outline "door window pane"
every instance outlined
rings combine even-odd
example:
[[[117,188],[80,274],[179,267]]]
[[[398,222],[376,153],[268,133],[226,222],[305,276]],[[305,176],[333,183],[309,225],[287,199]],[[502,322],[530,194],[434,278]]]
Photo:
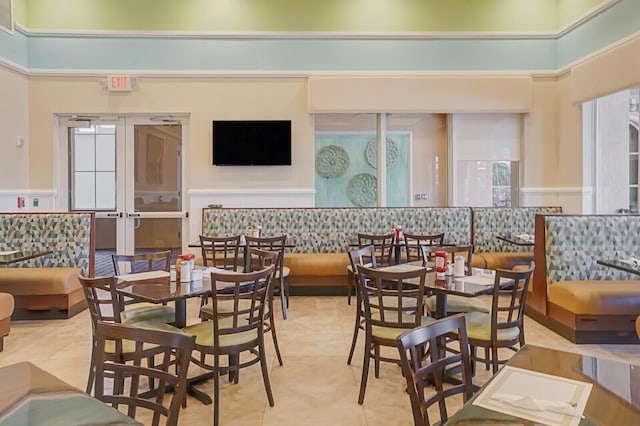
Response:
[[[70,146],[71,159],[70,163],[71,191],[70,210],[116,210],[116,181],[115,177],[116,167],[115,163],[116,159],[115,125],[100,125],[87,128],[75,128],[71,129]]]

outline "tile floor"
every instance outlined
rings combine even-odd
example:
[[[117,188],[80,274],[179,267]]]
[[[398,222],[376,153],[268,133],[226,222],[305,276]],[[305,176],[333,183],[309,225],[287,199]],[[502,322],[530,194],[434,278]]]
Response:
[[[239,385],[229,384],[224,378],[221,383],[221,425],[259,425],[412,425],[410,406],[399,367],[383,363],[379,379],[375,378],[371,369],[364,406],[357,403],[362,361],[362,339],[352,365],[348,367],[346,360],[353,330],[354,307],[347,305],[345,297],[292,297],[287,320],[277,321],[279,342],[284,360],[284,367],[278,366],[269,335],[267,339],[270,377],[276,406],[268,407],[258,364],[242,370]],[[90,353],[91,330],[89,316],[86,310],[69,320],[43,321],[18,321],[13,323],[10,336],[5,338],[5,350],[0,355],[0,366],[27,360],[84,390]],[[526,318],[526,337],[528,343],[640,364],[640,345],[575,345]],[[187,408],[180,413],[180,424],[187,425],[212,424],[212,409],[189,397]],[[197,321],[198,300],[191,300],[189,304],[190,321]],[[473,382],[480,385],[490,376],[481,368]],[[212,393],[213,383],[204,383],[199,388]]]

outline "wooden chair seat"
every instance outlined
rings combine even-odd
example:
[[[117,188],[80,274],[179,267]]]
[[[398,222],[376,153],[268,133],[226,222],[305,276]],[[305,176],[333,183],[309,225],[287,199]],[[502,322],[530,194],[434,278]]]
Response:
[[[467,331],[468,337],[471,339],[486,340],[491,340],[491,315],[486,313],[478,312],[469,312],[465,314],[466,319]],[[510,328],[498,329],[497,332],[497,339],[503,341],[517,339],[520,333],[520,329],[517,327],[508,327]]]

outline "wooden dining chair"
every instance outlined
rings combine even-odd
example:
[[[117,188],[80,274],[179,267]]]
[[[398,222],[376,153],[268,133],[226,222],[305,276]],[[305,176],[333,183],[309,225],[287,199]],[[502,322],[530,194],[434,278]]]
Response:
[[[362,405],[364,400],[369,370],[370,359],[373,359],[375,364],[375,378],[379,377],[379,369],[381,361],[400,364],[400,360],[396,358],[390,358],[382,355],[380,350],[381,346],[396,348],[396,338],[404,332],[433,321],[433,318],[423,317],[423,309],[422,305],[426,272],[426,267],[417,267],[397,272],[387,271],[359,265],[356,270],[359,280],[358,290],[364,306],[365,332],[365,346],[360,389],[358,403]]]
[[[135,273],[154,271],[162,271],[169,272],[171,261],[171,250],[158,252],[134,254],[135,255],[112,255],[112,260],[115,273],[117,276]],[[169,324],[175,322],[175,308],[164,305],[151,305],[145,304],[141,306],[126,308],[131,305],[143,303],[134,299],[118,296],[123,307],[122,318],[122,323],[127,324],[144,321],[163,322]]]
[[[530,280],[532,274],[535,268],[535,262],[531,262],[528,269],[519,271],[496,269],[491,308],[491,313],[475,312],[470,312],[466,314],[467,331],[474,370],[476,361],[482,362],[486,365],[491,364],[494,375],[497,371],[500,364],[504,364],[508,359],[499,359],[499,349],[506,348],[515,352],[525,344],[524,323],[524,313]],[[501,289],[501,282],[503,278],[513,280],[513,284]],[[487,348],[484,359],[477,355],[477,347]]]
[[[290,272],[290,268],[284,265],[286,241],[286,235],[282,233],[282,235],[270,237],[257,237],[245,236],[246,242],[249,248],[253,247],[269,251],[275,251],[280,254],[278,266],[276,265],[275,279],[277,280],[278,286],[274,286],[274,290],[278,289],[281,301],[283,319],[287,319],[287,310],[289,306],[289,296],[288,279]]]
[[[349,260],[349,264],[351,271],[355,271],[354,276],[357,285],[358,276],[357,275],[358,266],[365,266],[375,268],[376,266],[375,248],[372,246],[368,246],[348,252]],[[351,346],[348,357],[347,364],[350,365],[354,354],[358,335],[360,330],[364,331],[364,307],[358,290],[356,287],[356,314]]]
[[[214,383],[213,424],[217,426],[220,422],[220,373],[230,374],[260,362],[265,389],[270,407],[274,404],[268,372],[264,340],[264,318],[268,303],[268,296],[272,291],[275,264],[259,271],[242,273],[236,272],[211,272],[211,288],[224,288],[228,290],[212,292],[213,320],[185,327],[184,331],[196,336],[195,351],[201,353],[200,357],[192,357],[192,362],[198,366],[212,372]],[[233,362],[226,366],[221,364],[220,359],[225,355],[239,362]],[[235,307],[231,310],[226,310],[225,305]],[[207,357],[211,357],[213,362],[207,362]]]
[[[472,372],[469,344],[467,339],[465,318],[463,314],[457,314],[408,331],[399,336],[396,341],[400,357],[402,370],[407,384],[406,389],[410,399],[415,426],[427,426],[431,424],[427,410],[437,402],[440,416],[439,424],[444,424],[448,421],[447,400],[451,397],[462,394],[462,403],[466,402],[473,395]],[[454,369],[459,369],[461,375],[460,384],[445,385],[443,379]],[[456,335],[459,342],[459,349],[454,352],[449,351],[444,345],[448,342],[451,335]]]
[[[253,272],[262,270],[271,265],[273,265],[277,268],[279,264],[280,251],[270,251],[252,247],[248,249],[249,262],[250,268],[249,272]],[[264,315],[264,333],[271,333],[279,365],[282,367],[283,363],[279,347],[277,337],[273,305],[273,293],[267,296],[267,304]],[[234,307],[230,300],[218,302],[218,310],[230,312]],[[201,312],[206,319],[213,319],[213,307],[210,303],[207,307],[202,307]],[[247,305],[250,301],[247,299],[243,299],[239,302],[245,306],[241,306],[246,309]],[[236,374],[234,382],[238,382],[238,377]],[[274,273],[274,280],[279,281]],[[211,305],[211,309],[207,308]]]
[[[123,317],[123,309],[120,298],[116,291],[117,279],[114,277],[97,277],[89,278],[84,268],[78,272],[78,279],[81,284],[90,315],[92,330],[92,347],[90,365],[87,383],[86,392],[90,394],[93,388],[97,363],[96,358],[96,330],[98,322],[122,323]],[[173,327],[161,321],[148,321],[129,321],[128,325],[139,327],[150,328],[171,331],[179,331],[179,329]],[[106,348],[111,354],[115,356],[111,347]],[[122,350],[132,350],[131,346],[127,346]]]
[[[441,246],[444,242],[444,233],[432,234],[414,234],[404,232],[404,243],[406,254],[406,258],[407,262],[418,261],[423,260],[423,253],[421,247],[424,246]]]
[[[203,262],[204,267],[214,267],[220,269],[237,272],[244,272],[244,258],[240,256],[244,254],[244,246],[241,242],[241,234],[230,236],[216,237],[201,235],[199,237]],[[212,310],[212,307],[209,301],[209,297],[206,295],[201,297],[201,317],[203,321]]]
[[[239,234],[234,236],[214,237],[201,235],[199,236],[204,267],[214,267],[220,269],[228,270],[241,273],[244,269],[243,261],[241,257],[244,247],[241,243],[241,237]]]
[[[96,325],[96,374],[95,397],[117,409],[122,405],[127,407],[127,416],[136,419],[145,418],[145,424],[158,425],[163,417],[167,426],[177,426],[181,406],[186,396],[186,380],[191,356],[195,343],[195,336],[183,333],[148,329],[98,321]],[[142,378],[158,384],[153,398],[143,398],[140,394],[140,383]],[[113,389],[111,393],[106,392],[105,381],[109,376],[114,378]],[[142,409],[151,414],[151,422],[142,414]],[[152,367],[144,363],[152,357],[155,361]],[[172,388],[172,392],[167,392],[168,387]],[[169,397],[168,403],[164,402]]]
[[[428,262],[436,251],[443,251],[447,253],[451,260],[457,255],[462,255],[465,259],[466,275],[471,275],[472,266],[473,246],[469,245],[447,245],[443,246],[422,246],[421,248],[423,255],[423,262]],[[485,303],[477,298],[454,295],[447,295],[447,314],[452,314],[476,311],[486,313],[490,312],[490,307]],[[429,314],[432,315],[436,312],[436,296],[429,296],[425,302],[425,306]]]
[[[393,257],[395,250],[395,233],[377,235],[373,234],[357,233],[357,240],[358,248],[362,248],[370,246],[374,247],[376,262],[377,266],[388,266],[394,263]],[[357,279],[350,263],[347,267],[348,283],[347,292],[349,306],[351,303],[352,287],[357,288]]]

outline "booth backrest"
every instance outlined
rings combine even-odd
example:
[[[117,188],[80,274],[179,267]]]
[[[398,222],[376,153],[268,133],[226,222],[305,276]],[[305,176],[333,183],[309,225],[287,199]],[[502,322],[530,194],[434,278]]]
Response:
[[[262,226],[264,236],[286,234],[289,241],[296,244],[295,252],[304,253],[335,253],[348,251],[347,241],[355,237],[358,232],[375,234],[389,232],[392,226],[402,226],[405,232],[414,233],[445,233],[445,244],[469,244],[471,240],[471,208],[394,208],[228,208],[203,208],[202,227],[202,235],[245,234],[248,227]]]
[[[25,261],[9,265],[15,267],[74,267],[92,269],[94,262],[93,236],[94,230],[94,213],[73,213],[61,212],[59,213],[0,213],[0,250],[27,250],[31,249],[52,250],[51,254]]]
[[[516,234],[533,234],[535,229],[535,214],[547,214],[562,213],[562,207],[522,207],[518,208],[498,207],[472,207],[473,227],[473,238],[474,250],[476,253],[491,252],[497,252],[532,251],[530,247],[517,246],[495,238],[499,235]]]
[[[640,216],[634,215],[543,215],[544,249],[546,268],[546,282],[547,286],[560,281],[597,280],[636,280],[639,276],[596,264],[599,259],[622,259],[637,256],[640,245]]]

